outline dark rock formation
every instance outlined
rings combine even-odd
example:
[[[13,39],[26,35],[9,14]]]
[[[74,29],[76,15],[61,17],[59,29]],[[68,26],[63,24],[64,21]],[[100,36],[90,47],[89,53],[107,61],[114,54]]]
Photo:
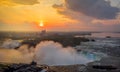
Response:
[[[72,36],[47,36],[49,37],[45,37],[37,38],[33,40],[25,40],[20,44],[24,45],[22,44],[29,44],[27,45],[35,47],[36,45],[37,44],[41,42],[42,41],[52,41],[60,43],[65,47],[70,46],[75,47],[73,46],[80,45],[81,42],[85,42],[89,41],[89,39],[82,37],[77,37],[79,38]]]
[[[0,64],[0,72],[55,72],[45,67],[43,66],[45,65],[39,66],[38,66],[34,63],[36,62],[32,62],[31,64]]]
[[[70,65],[58,66],[54,66],[40,65],[24,64],[0,64],[0,72],[85,72],[86,66],[84,65]]]
[[[120,72],[120,58],[110,57],[106,58],[102,58],[100,61],[96,61],[94,62],[88,63],[87,70],[87,72]]]

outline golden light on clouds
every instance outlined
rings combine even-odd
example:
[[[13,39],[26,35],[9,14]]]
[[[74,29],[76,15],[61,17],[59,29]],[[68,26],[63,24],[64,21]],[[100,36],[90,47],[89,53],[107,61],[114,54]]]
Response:
[[[116,19],[104,20],[99,20],[95,19],[91,22],[94,24],[99,24],[110,25],[114,25],[112,24],[116,25],[114,24],[120,24],[120,19]]]
[[[40,31],[42,27],[43,28],[46,28],[48,30],[62,30],[64,31],[65,29],[69,31],[78,30],[83,30],[81,29],[87,30],[92,28],[96,23],[96,28],[98,23],[102,25],[103,23],[106,24],[112,24],[114,23],[119,24],[120,22],[120,20],[119,19],[109,20],[98,20],[93,18],[95,17],[89,17],[87,16],[80,12],[82,11],[77,12],[68,8],[66,5],[66,0],[1,0],[0,3],[0,30],[15,31],[32,31],[30,30]],[[69,1],[71,0],[67,0]],[[76,1],[75,2],[76,4]]]
[[[28,5],[24,4],[24,2],[24,0],[22,0],[23,2],[19,2],[20,0],[14,1],[14,2],[10,0],[6,0],[1,2],[0,3],[1,7],[0,8],[0,21],[6,25],[7,27],[6,31],[9,27],[9,30],[14,30],[19,31],[17,30],[21,31],[19,30],[25,31],[23,30],[27,31],[26,30],[30,31],[32,27],[33,28],[35,28],[32,30],[41,30],[41,28],[39,28],[44,26],[43,22],[44,20],[44,22],[46,25],[47,29],[51,28],[52,30],[52,28],[57,26],[62,27],[64,23],[69,22],[67,21],[71,21],[69,19],[63,18],[63,16],[57,13],[55,9],[51,6],[56,3],[60,3],[61,0],[58,1],[54,0],[49,1],[47,0],[37,0],[40,1],[38,5],[38,3],[34,5]],[[28,1],[31,2],[28,4],[35,3],[37,2],[32,2],[33,0]],[[14,26],[10,27],[11,23]],[[9,2],[9,5],[12,4],[11,6],[8,6],[8,4]],[[14,5],[14,7],[13,4],[18,4],[19,5]],[[43,20],[43,21],[41,21],[40,23],[41,18]],[[26,0],[25,3],[27,3]],[[6,4],[7,6],[5,6]],[[21,4],[23,5],[20,5]]]

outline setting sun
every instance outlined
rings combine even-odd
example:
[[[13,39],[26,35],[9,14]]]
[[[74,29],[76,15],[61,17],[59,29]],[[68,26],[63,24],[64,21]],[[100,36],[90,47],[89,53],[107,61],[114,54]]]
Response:
[[[39,25],[41,27],[45,26],[44,25],[43,21],[41,21]]]

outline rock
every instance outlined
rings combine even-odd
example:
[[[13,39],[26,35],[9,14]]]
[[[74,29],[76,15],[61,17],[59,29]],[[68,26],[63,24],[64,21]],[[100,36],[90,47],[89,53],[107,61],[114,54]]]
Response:
[[[109,57],[107,58],[103,58],[99,61],[97,61],[91,62],[86,65],[88,65],[87,68],[87,72],[120,72],[120,58],[113,57]]]
[[[93,39],[90,41],[95,42],[95,40]]]
[[[33,61],[32,60],[31,65],[37,65],[37,63]]]
[[[32,64],[15,64],[7,65],[1,64],[0,67],[0,72],[54,72],[52,70],[48,69],[45,68],[41,66],[42,67],[38,67],[35,62],[30,63]]]
[[[86,67],[85,65],[64,65],[62,66],[50,66],[50,70],[51,69],[56,72],[84,72],[84,71]]]

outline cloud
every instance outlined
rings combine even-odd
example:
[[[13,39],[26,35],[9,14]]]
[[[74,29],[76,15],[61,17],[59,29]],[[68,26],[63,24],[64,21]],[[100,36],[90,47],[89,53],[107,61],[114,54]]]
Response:
[[[105,20],[99,20],[95,19],[91,22],[94,24],[98,24],[98,23],[110,25],[115,24],[113,25],[117,24],[120,24],[120,20],[119,19],[115,19]]]
[[[58,4],[54,4],[53,7],[55,8],[59,8],[63,7],[63,4],[57,5]]]
[[[84,23],[87,19],[87,21],[91,20],[91,18],[79,12],[73,11],[66,7],[66,5],[62,4],[58,5],[56,4],[55,3],[52,7],[56,9],[59,14],[63,15],[64,18],[70,18],[68,19],[79,21],[80,24]]]
[[[40,3],[37,1],[39,0],[3,0],[1,1],[0,2],[0,6],[10,6],[23,5],[32,5]]]
[[[119,12],[119,8],[115,7],[112,7],[110,3],[111,2],[108,2],[104,0],[65,0],[65,4],[58,5],[56,4],[53,5],[53,8],[57,9],[57,11],[61,14],[66,15],[67,14],[68,15],[71,11],[72,13],[76,12],[76,14],[80,14],[81,15],[76,15],[74,16],[78,16],[77,17],[82,15],[92,17],[90,18],[105,19],[113,19],[117,17],[115,16],[117,16]]]
[[[64,17],[72,20],[76,20],[78,21],[77,24],[77,26],[76,23],[69,23],[69,25],[72,24],[74,24],[75,27],[75,24],[77,29],[78,28],[82,30],[88,30],[93,31],[95,30],[100,31],[104,30],[105,31],[110,31],[108,30],[112,31],[110,30],[116,31],[120,29],[118,27],[114,27],[114,25],[118,25],[119,27],[120,22],[119,9],[116,7],[112,7],[110,2],[103,0],[63,0],[65,1],[64,3],[59,5],[55,4],[54,3],[53,8],[55,8],[59,14],[60,14]],[[102,26],[102,30],[101,28]],[[82,28],[79,28],[80,27]]]
[[[39,3],[38,0],[11,0],[14,2],[20,4],[29,5],[33,5]]]
[[[116,7],[113,7],[109,4],[111,3],[104,0],[65,0],[66,6],[67,8],[73,11],[79,12],[85,15],[93,17],[99,19],[114,19],[119,11],[120,10]]]

